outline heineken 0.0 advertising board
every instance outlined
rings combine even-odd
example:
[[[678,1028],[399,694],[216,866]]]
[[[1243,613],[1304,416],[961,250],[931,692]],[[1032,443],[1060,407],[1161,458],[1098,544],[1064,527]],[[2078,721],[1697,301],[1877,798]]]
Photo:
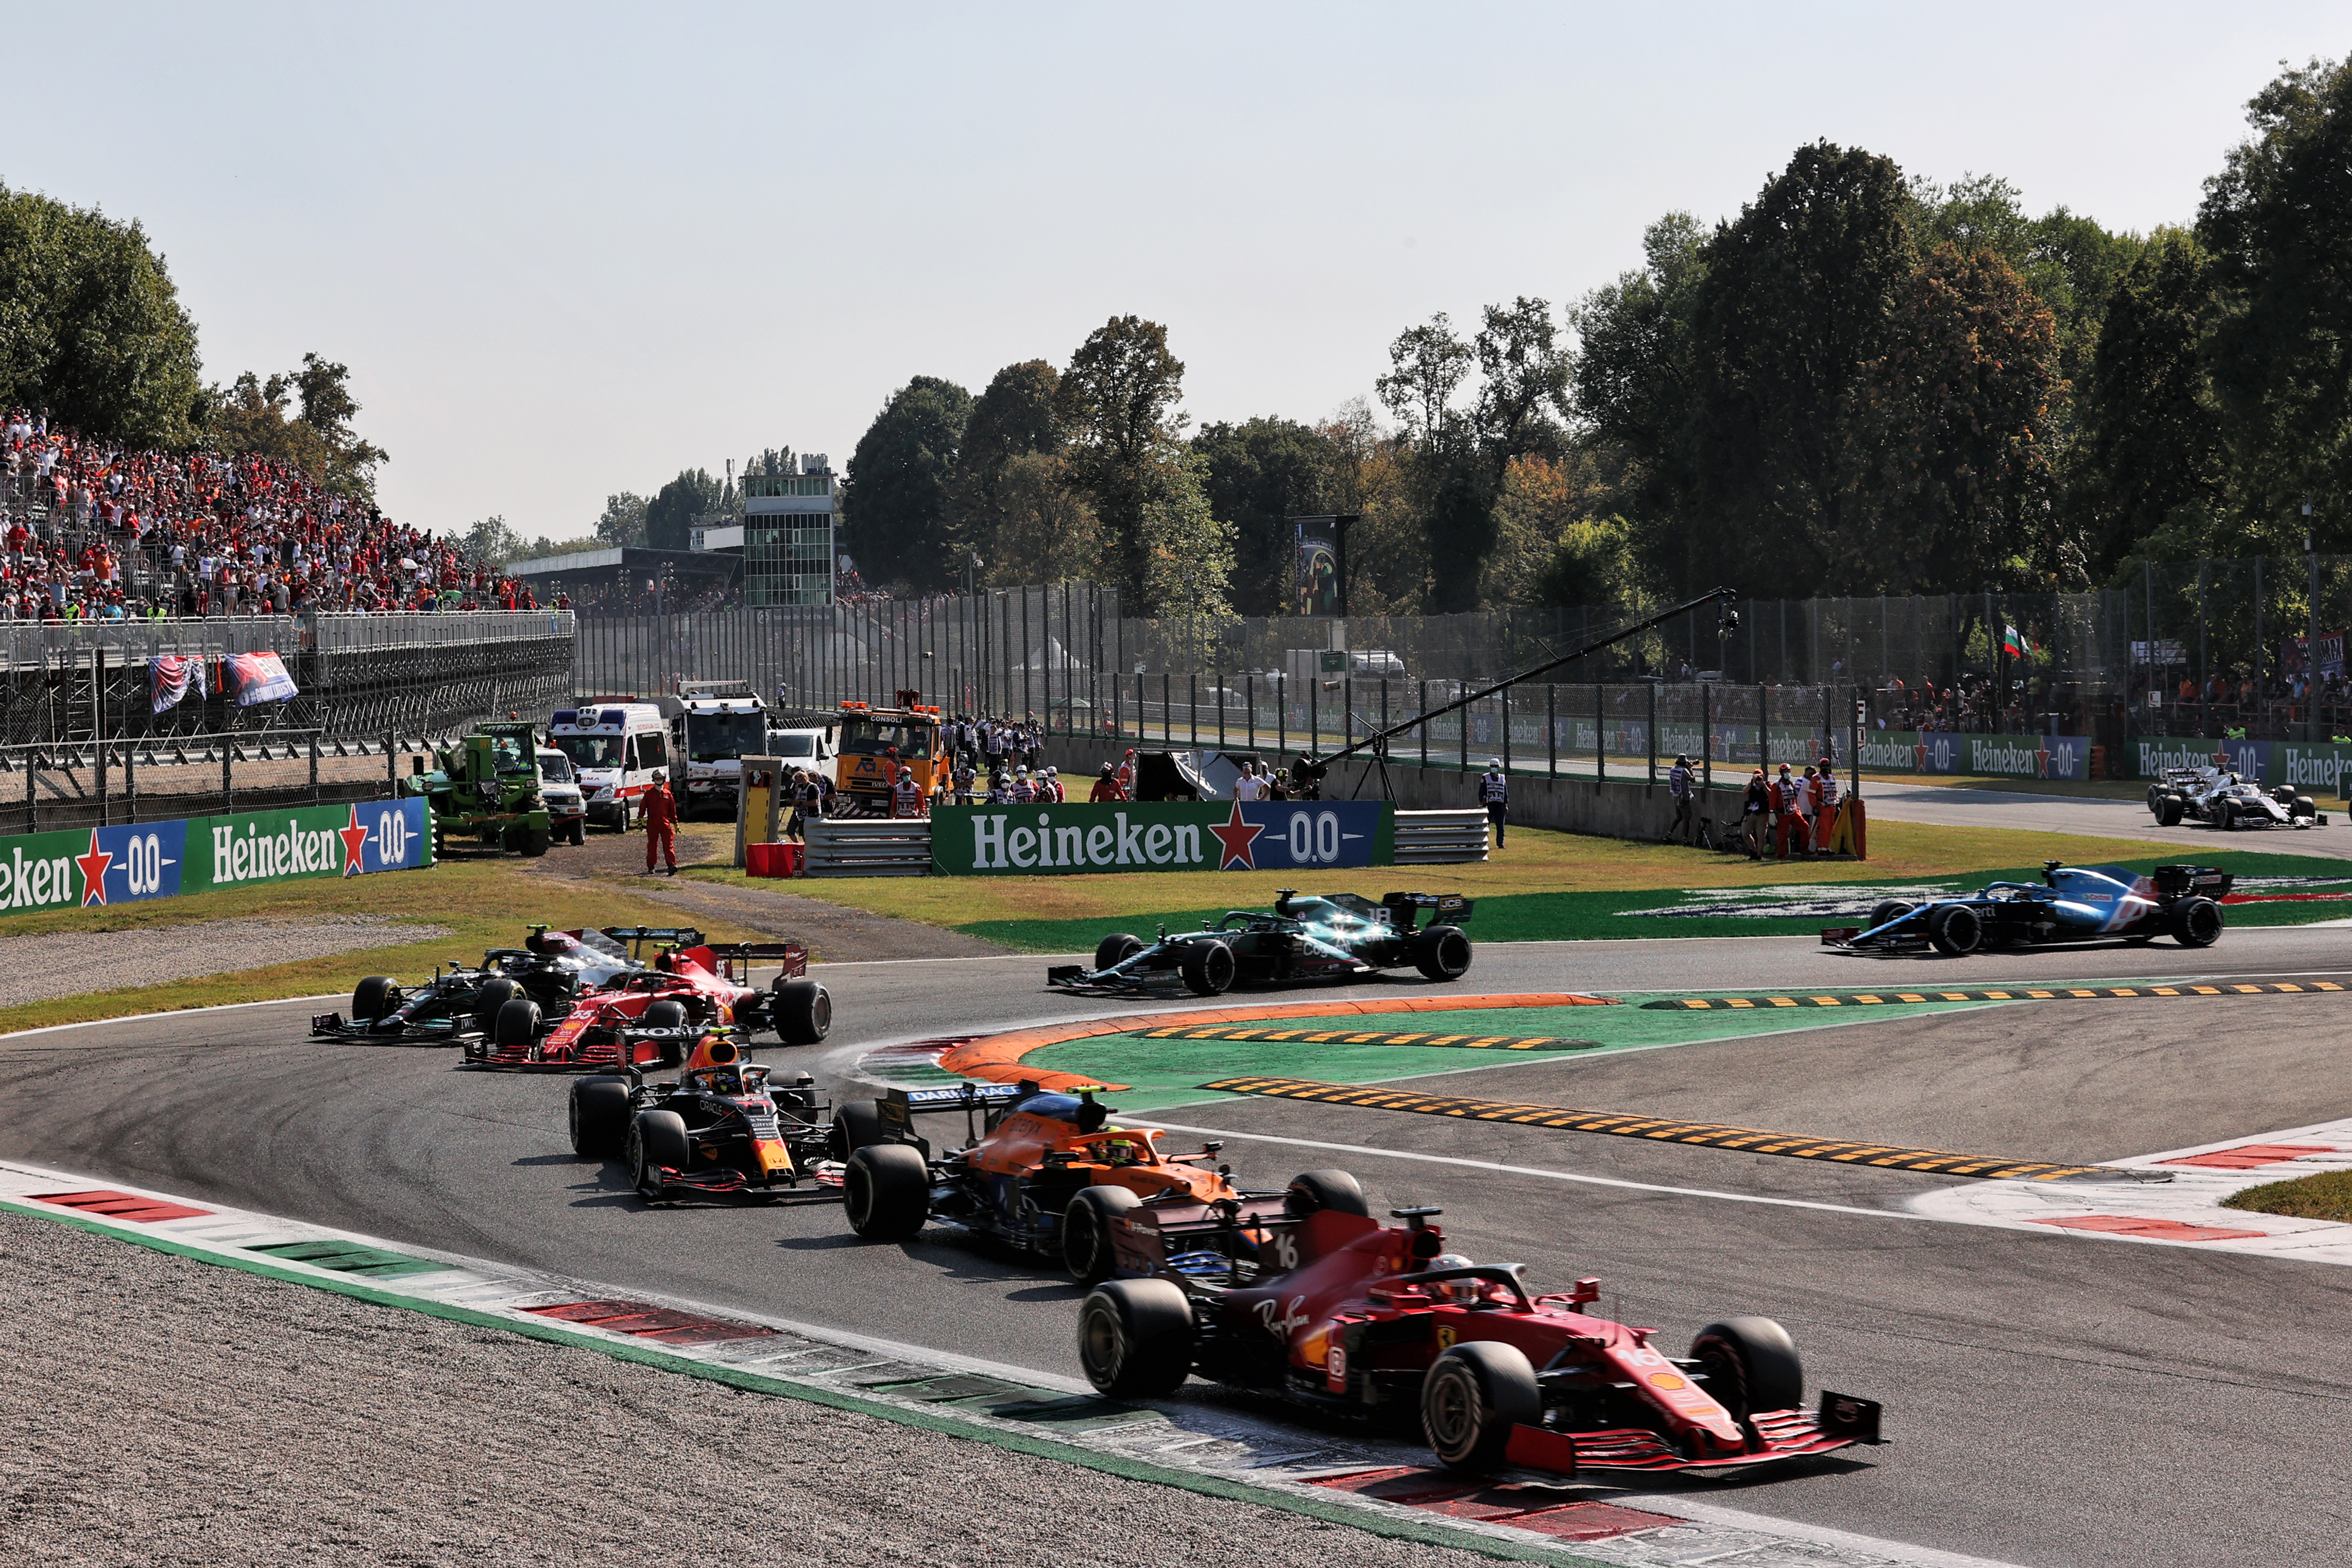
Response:
[[[95,907],[257,883],[421,868],[432,864],[429,822],[424,799],[403,800],[184,819],[11,837],[0,842],[0,912]]]
[[[1162,870],[1316,870],[1391,863],[1393,857],[1393,807],[1379,802],[1241,802],[1015,805],[937,807],[930,820],[934,872],[949,875],[1033,875]]]

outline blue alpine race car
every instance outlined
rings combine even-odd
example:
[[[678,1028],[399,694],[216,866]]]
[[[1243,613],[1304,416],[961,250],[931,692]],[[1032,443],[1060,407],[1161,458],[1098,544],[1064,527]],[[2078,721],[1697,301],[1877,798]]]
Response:
[[[2069,868],[2052,860],[2044,865],[2042,883],[1993,882],[1979,891],[1914,903],[1890,900],[1875,906],[1867,926],[1823,930],[1822,943],[1845,949],[1893,952],[1934,949],[1954,958],[1979,952],[2060,942],[2114,940],[2145,942],[2167,934],[2185,947],[2201,948],[2216,942],[2224,926],[2221,900],[2232,889],[2233,874],[2208,868],[2162,865],[2147,876],[2120,867]]]

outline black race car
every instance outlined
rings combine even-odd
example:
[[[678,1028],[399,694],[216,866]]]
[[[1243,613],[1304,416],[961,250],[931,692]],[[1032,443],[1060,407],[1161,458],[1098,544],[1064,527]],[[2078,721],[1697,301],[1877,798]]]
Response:
[[[519,996],[536,1003],[543,1018],[561,1019],[576,994],[619,986],[630,973],[647,969],[621,939],[671,941],[699,935],[681,930],[616,928],[621,937],[593,928],[553,933],[544,925],[532,927],[522,949],[488,949],[478,967],[453,960],[422,984],[407,989],[391,976],[367,976],[354,989],[349,1019],[339,1012],[313,1016],[312,1037],[436,1044],[493,1034],[500,1007]]]
[[[688,1193],[830,1199],[840,1194],[842,1164],[831,1156],[832,1128],[810,1074],[743,1061],[729,1030],[701,1031],[685,1072],[674,1082],[646,1083],[640,1069],[580,1078],[572,1084],[569,1117],[573,1151],[583,1157],[623,1157],[637,1193],[652,1202]],[[666,1034],[662,1029],[628,1029],[632,1040]]]
[[[1273,912],[1231,910],[1201,931],[1171,934],[1162,927],[1158,942],[1149,944],[1129,933],[1114,933],[1099,942],[1093,969],[1066,964],[1048,968],[1049,986],[1091,994],[1165,994],[1183,989],[1202,996],[1223,994],[1238,980],[1265,984],[1353,976],[1379,970],[1412,966],[1434,982],[1456,981],[1471,967],[1472,947],[1458,924],[1470,919],[1474,901],[1454,895],[1391,891],[1377,904],[1351,892],[1303,898],[1287,889],[1279,890]],[[1431,911],[1432,924],[1414,929],[1422,910]]]

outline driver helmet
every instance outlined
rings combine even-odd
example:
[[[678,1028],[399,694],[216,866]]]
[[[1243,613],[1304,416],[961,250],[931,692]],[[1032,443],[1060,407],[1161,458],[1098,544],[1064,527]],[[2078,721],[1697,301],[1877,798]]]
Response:
[[[1460,1279],[1436,1282],[1428,1287],[1430,1293],[1443,1300],[1465,1305],[1475,1302],[1480,1298],[1482,1282],[1475,1279]],[[1425,1269],[1431,1271],[1475,1267],[1474,1260],[1460,1253],[1446,1253],[1431,1259]]]

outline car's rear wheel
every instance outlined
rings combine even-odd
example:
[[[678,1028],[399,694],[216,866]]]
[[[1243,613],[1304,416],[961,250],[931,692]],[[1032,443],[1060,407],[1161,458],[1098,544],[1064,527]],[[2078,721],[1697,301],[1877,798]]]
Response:
[[[498,1015],[507,1002],[523,994],[522,989],[517,981],[506,976],[493,976],[485,982],[475,997],[473,1019],[476,1029],[486,1036],[493,1034]]]
[[[1738,1317],[1708,1325],[1694,1339],[1691,1354],[1706,1373],[1708,1394],[1738,1419],[1762,1412],[1798,1408],[1802,1403],[1802,1370],[1800,1356],[1787,1331],[1775,1321],[1759,1317]]]
[[[1305,1218],[1316,1213],[1328,1211],[1361,1216],[1369,1215],[1369,1205],[1358,1181],[1349,1172],[1335,1169],[1320,1169],[1300,1173],[1289,1184],[1285,1194],[1285,1211],[1293,1217]]]
[[[1113,1397],[1159,1397],[1173,1393],[1190,1376],[1195,1332],[1191,1303],[1178,1286],[1165,1279],[1113,1279],[1097,1286],[1083,1302],[1076,1333],[1081,1368],[1098,1393]]]
[[[388,976],[369,976],[359,982],[353,992],[352,1005],[352,1017],[355,1022],[373,1022],[396,1011],[400,1004],[399,989],[394,980]]]
[[[657,1110],[640,1110],[629,1124],[625,1151],[635,1190],[648,1201],[659,1199],[666,1190],[661,1173],[664,1167],[683,1173],[691,1163],[691,1150],[683,1119],[675,1112]]]
[[[570,1135],[575,1153],[583,1157],[604,1157],[614,1152],[625,1141],[629,1120],[630,1098],[626,1081],[617,1077],[597,1076],[576,1079],[571,1089],[569,1114]]]
[[[808,978],[779,978],[773,988],[771,1012],[780,1039],[787,1045],[803,1046],[822,1043],[828,1035],[834,1013],[829,993],[821,983]]]
[[[1112,1222],[1139,1204],[1138,1194],[1124,1187],[1097,1184],[1082,1188],[1071,1198],[1063,1216],[1062,1244],[1064,1263],[1070,1276],[1081,1285],[1094,1286],[1109,1278],[1117,1267]]]
[[[1541,1396],[1533,1367],[1523,1351],[1497,1341],[1478,1340],[1454,1344],[1439,1356],[1423,1381],[1421,1415],[1425,1438],[1440,1461],[1450,1468],[1477,1473],[1501,1466],[1515,1425],[1540,1426],[1542,1418]]]
[[[1231,987],[1236,973],[1236,964],[1231,948],[1223,942],[1203,942],[1188,944],[1178,965],[1185,986],[1196,994],[1206,996],[1222,994]]]
[[[872,1100],[854,1100],[845,1101],[835,1110],[831,1121],[828,1152],[832,1159],[845,1162],[860,1150],[886,1142],[878,1110]]]
[[[1870,914],[1868,929],[1874,930],[1885,926],[1910,912],[1916,905],[1900,900],[1884,900],[1875,905]]]
[[[2315,802],[2309,796],[2296,795],[2292,798],[2291,808],[2291,816],[2296,817],[2312,818],[2316,816]]]
[[[1964,904],[1950,904],[1938,909],[1930,916],[1928,926],[1930,941],[1937,951],[1948,956],[1964,957],[1978,952],[1983,942],[1983,921],[1973,908]]]
[[[2234,831],[2239,826],[2237,807],[2233,802],[2223,801],[2220,804],[2217,810],[2217,825],[2222,831]]]
[[[862,1237],[879,1240],[903,1239],[920,1229],[929,1217],[929,1176],[928,1164],[915,1149],[902,1144],[882,1143],[860,1149],[849,1158],[844,1180],[845,1215],[852,1229]]]
[[[490,1033],[492,1043],[500,1049],[526,1046],[538,1035],[541,1019],[541,1011],[537,1003],[525,996],[517,995],[503,1003],[497,1012]]]
[[[1097,972],[1108,969],[1142,951],[1146,944],[1139,938],[1129,933],[1114,933],[1102,939],[1095,952],[1095,968]]]
[[[1436,924],[1414,935],[1411,955],[1417,970],[1432,981],[1449,982],[1458,980],[1468,971],[1472,962],[1472,947],[1466,936],[1457,927]]]
[[[2184,802],[2179,795],[2168,794],[2158,800],[2156,810],[2157,820],[2160,826],[2176,826],[2180,824],[2184,812]]]
[[[2183,900],[2174,907],[2171,917],[2171,929],[2176,941],[2184,947],[2200,948],[2212,945],[2222,932],[2225,918],[2221,906],[2213,900],[2199,897]]]
[[[690,1022],[684,1003],[672,998],[658,998],[648,1003],[638,1016],[638,1025],[648,1029],[686,1029]],[[680,1036],[657,1042],[661,1066],[673,1067],[682,1064],[691,1054],[695,1043]]]

